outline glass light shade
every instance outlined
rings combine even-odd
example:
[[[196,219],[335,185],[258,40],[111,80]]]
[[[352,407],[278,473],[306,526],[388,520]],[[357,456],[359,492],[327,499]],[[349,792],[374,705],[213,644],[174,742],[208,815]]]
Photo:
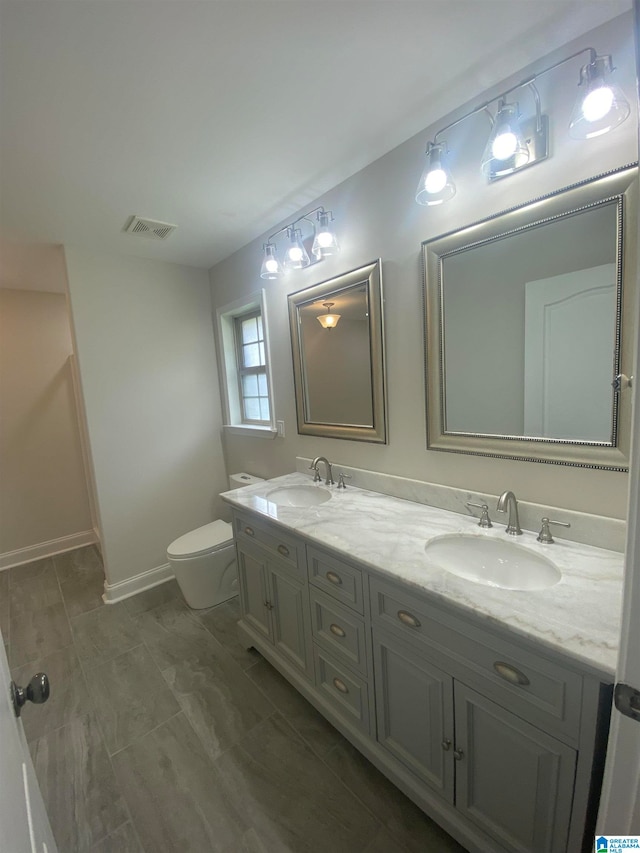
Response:
[[[514,103],[510,104],[500,100],[498,109],[493,128],[486,145],[482,159],[482,172],[489,177],[499,177],[509,174],[527,164],[529,160],[529,150],[520,128],[518,104]]]
[[[339,246],[336,235],[330,225],[330,223],[333,219],[330,212],[324,211],[319,211],[317,217],[319,224],[312,246],[312,253],[318,261],[325,257],[339,253]]]
[[[324,329],[331,329],[336,327],[341,316],[340,314],[331,313],[331,309],[335,303],[331,302],[327,302],[322,305],[327,308],[327,313],[319,316],[317,318],[319,322]]]
[[[284,271],[276,255],[276,246],[270,242],[263,245],[264,251],[264,256],[260,273],[260,277],[267,280],[275,280],[283,277]]]
[[[597,57],[581,69],[579,85],[584,88],[579,95],[571,115],[569,126],[569,135],[576,139],[588,139],[607,133],[623,122],[630,113],[630,106],[619,87],[610,83],[607,78],[612,72],[611,56]]]
[[[286,251],[283,264],[286,269],[300,269],[310,265],[310,259],[302,241],[302,233],[300,229],[290,228],[288,232],[290,243]]]
[[[427,206],[440,204],[452,198],[456,192],[455,184],[443,160],[445,143],[434,143],[430,142],[427,149],[427,162],[420,179],[416,193],[416,203]]]

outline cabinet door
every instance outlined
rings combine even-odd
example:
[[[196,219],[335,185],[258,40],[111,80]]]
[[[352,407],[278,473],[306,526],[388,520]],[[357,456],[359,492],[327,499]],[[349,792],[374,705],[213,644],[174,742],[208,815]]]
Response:
[[[457,681],[455,687],[456,771],[456,804],[459,810],[508,849],[522,853],[560,853],[565,851],[571,810],[576,758],[575,751]]]
[[[272,636],[270,614],[269,608],[270,604],[267,583],[267,572],[266,561],[259,549],[255,549],[248,545],[237,544],[239,586],[242,615],[245,622],[259,633],[271,640]]]
[[[308,614],[308,600],[305,587],[291,577],[288,569],[279,570],[277,563],[269,562],[270,601],[273,630],[272,640],[282,656],[310,677],[311,670],[310,637],[310,628]]]
[[[453,733],[452,680],[450,676],[417,655],[414,649],[398,640],[379,633],[374,639],[375,686],[377,717],[377,736],[379,743],[424,781],[449,800],[453,802]]]

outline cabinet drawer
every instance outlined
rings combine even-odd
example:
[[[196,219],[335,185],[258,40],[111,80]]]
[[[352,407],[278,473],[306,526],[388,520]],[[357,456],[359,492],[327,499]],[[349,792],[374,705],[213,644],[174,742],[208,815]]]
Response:
[[[372,621],[374,625],[383,625],[404,638],[417,649],[422,649],[433,661],[515,713],[548,730],[562,734],[577,743],[582,699],[582,677],[562,664],[536,653],[525,646],[468,623],[394,585],[371,578]]]
[[[270,555],[277,557],[280,565],[288,567],[303,580],[305,576],[305,562],[304,545],[294,537],[275,526],[266,527],[250,516],[234,513],[233,523],[234,533],[237,540],[243,542],[251,542],[264,548]]]
[[[365,633],[363,620],[312,586],[310,592],[313,637],[318,644],[334,655],[336,659],[342,661],[365,676],[367,667]]]
[[[309,569],[309,581],[330,596],[356,610],[361,614],[364,612],[363,603],[363,590],[362,573],[359,569],[332,556],[312,546],[307,546],[307,554]]]
[[[316,686],[322,696],[339,716],[366,732],[370,733],[370,720],[367,682],[362,679],[337,662],[314,643],[315,674]]]

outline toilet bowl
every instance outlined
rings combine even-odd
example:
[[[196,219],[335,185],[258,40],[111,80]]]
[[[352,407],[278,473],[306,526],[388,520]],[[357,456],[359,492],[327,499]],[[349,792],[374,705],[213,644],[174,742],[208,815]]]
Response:
[[[208,608],[228,600],[237,594],[238,588],[236,559],[232,524],[219,519],[183,535],[170,544],[167,550],[167,557],[182,593],[188,605],[194,609]],[[261,481],[261,479],[244,473],[229,476],[229,487],[233,489]]]

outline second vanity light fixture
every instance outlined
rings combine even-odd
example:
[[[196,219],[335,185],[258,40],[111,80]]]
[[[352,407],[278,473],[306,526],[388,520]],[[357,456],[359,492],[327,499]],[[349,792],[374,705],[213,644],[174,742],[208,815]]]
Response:
[[[585,140],[608,132],[623,122],[630,113],[629,104],[620,89],[609,81],[609,76],[614,70],[611,55],[599,56],[590,46],[557,62],[479,106],[438,131],[428,144],[426,152],[427,162],[420,179],[416,193],[416,202],[422,205],[438,205],[452,198],[456,192],[456,187],[447,163],[448,148],[444,139],[446,132],[472,116],[484,112],[488,116],[492,128],[481,159],[481,169],[491,182],[548,158],[548,117],[542,114],[539,94],[535,84],[537,78],[584,53],[589,52],[589,62],[581,67],[579,83],[580,91],[569,122],[569,135],[573,138]],[[533,97],[536,115],[523,119],[517,102],[506,98],[519,89],[528,90]],[[495,101],[498,105],[494,117],[489,108]]]
[[[312,224],[314,237],[311,252],[317,262],[329,256],[339,253],[339,245],[334,231],[331,225],[333,221],[332,213],[321,206],[313,209],[270,235],[267,242],[263,246],[264,254],[260,274],[261,278],[269,280],[278,280],[289,270],[304,268],[312,263],[304,245],[302,229],[296,226],[304,221]],[[286,232],[287,246],[281,263],[276,252],[276,244],[272,242],[273,238]],[[316,224],[308,217],[316,212]]]

